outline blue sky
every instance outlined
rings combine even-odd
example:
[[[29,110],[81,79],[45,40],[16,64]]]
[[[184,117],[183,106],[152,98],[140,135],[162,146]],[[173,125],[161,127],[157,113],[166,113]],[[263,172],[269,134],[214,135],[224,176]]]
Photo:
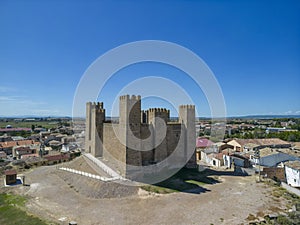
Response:
[[[222,89],[229,115],[274,114],[300,114],[300,1],[294,1],[126,1],[45,1],[27,1],[1,0],[0,7],[0,116],[35,115],[45,116],[52,115],[71,115],[74,94],[81,77],[92,62],[109,50],[125,43],[142,40],[162,40],[176,43],[189,49],[202,58],[214,73]],[[199,116],[210,116],[209,104],[204,95],[181,71],[155,63],[135,64],[115,74],[99,97],[109,107],[112,96],[124,85],[140,77],[154,75],[170,78],[183,87],[192,97],[198,109]],[[144,102],[143,107],[165,106],[163,102],[149,99]]]

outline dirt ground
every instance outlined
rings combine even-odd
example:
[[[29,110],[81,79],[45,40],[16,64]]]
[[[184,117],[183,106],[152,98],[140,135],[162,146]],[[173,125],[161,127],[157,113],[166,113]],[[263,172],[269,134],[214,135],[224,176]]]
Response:
[[[219,177],[220,182],[215,184],[208,184],[204,186],[206,191],[199,194],[185,193],[181,192],[161,195],[149,193],[137,188],[137,192],[133,191],[123,197],[105,198],[99,198],[95,199],[92,195],[85,195],[71,186],[68,180],[64,180],[61,173],[65,173],[64,177],[71,175],[73,179],[79,180],[81,176],[63,171],[58,171],[55,166],[47,167],[40,167],[26,173],[26,183],[31,186],[19,186],[14,188],[17,193],[29,196],[27,207],[30,212],[38,216],[55,222],[61,224],[67,224],[71,221],[76,221],[79,225],[106,224],[216,224],[248,224],[247,217],[251,214],[262,217],[265,214],[286,210],[284,200],[280,200],[273,198],[271,194],[272,188],[262,183],[257,183],[254,177],[224,176]],[[81,180],[83,189],[88,184],[89,180]],[[106,188],[100,186],[96,188]]]

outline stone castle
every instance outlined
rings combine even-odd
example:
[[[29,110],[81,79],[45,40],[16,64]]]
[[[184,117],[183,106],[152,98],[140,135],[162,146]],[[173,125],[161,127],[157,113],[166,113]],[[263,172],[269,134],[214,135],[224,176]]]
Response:
[[[172,167],[177,167],[185,159],[185,166],[192,168],[196,167],[195,147],[196,138],[195,125],[195,109],[194,105],[179,105],[179,121],[175,122],[170,122],[170,111],[162,108],[151,108],[147,110],[141,110],[141,97],[125,95],[119,98],[119,122],[106,121],[105,110],[102,102],[94,103],[88,102],[86,106],[86,134],[85,151],[96,157],[100,157],[116,170],[124,177],[130,177],[129,170],[130,165],[138,167],[142,166],[153,165],[163,161],[173,154],[172,161],[169,161],[167,166]]]

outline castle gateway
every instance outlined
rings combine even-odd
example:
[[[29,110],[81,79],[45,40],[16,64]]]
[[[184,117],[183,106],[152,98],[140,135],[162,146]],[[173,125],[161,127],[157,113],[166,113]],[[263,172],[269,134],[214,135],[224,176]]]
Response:
[[[197,168],[195,153],[196,134],[195,131],[195,109],[194,105],[179,105],[179,120],[176,122],[170,122],[170,111],[162,108],[151,108],[147,110],[141,110],[141,97],[125,95],[119,98],[119,122],[106,121],[105,116],[105,110],[102,102],[94,103],[88,102],[86,105],[86,136],[85,151],[96,157],[102,157],[102,160],[118,172],[124,177],[131,178],[134,168],[139,168],[157,164],[164,163],[164,167],[173,168],[180,168],[184,166],[191,168]]]

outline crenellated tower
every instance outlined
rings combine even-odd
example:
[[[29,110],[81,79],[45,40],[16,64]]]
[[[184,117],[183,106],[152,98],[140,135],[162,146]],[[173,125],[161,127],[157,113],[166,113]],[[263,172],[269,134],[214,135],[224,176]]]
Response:
[[[167,124],[169,120],[170,116],[170,111],[164,108],[152,108],[148,109],[146,114],[147,116],[147,121],[151,127],[153,131],[153,146],[156,146],[155,149],[153,156],[153,161],[155,162],[159,162],[164,160],[167,156],[167,140],[166,136],[167,128]],[[165,129],[162,128],[165,127]]]
[[[190,158],[186,166],[187,167],[193,167],[196,165],[195,146],[196,140],[195,119],[195,106],[193,105],[180,105],[179,108],[179,121],[182,125],[183,127],[182,132],[183,130],[184,144],[183,142],[184,148],[184,157],[189,157],[188,156],[188,154],[192,154],[193,153],[192,157]],[[185,159],[188,160],[187,158]]]
[[[121,138],[123,143],[126,143],[126,164],[129,165],[139,166],[142,164],[141,155],[141,135],[141,96],[137,95],[139,96],[131,95],[133,96],[126,95],[120,96],[119,107],[119,115],[120,113],[119,122],[119,126],[120,132],[119,132],[122,136]]]
[[[170,117],[170,110],[168,110],[164,108],[151,108],[146,111],[147,118],[147,122],[149,123],[154,122],[155,118],[159,118],[158,117],[164,120],[166,124],[169,121]]]
[[[103,107],[103,103],[101,102],[96,103],[94,102],[88,102],[86,105],[86,130],[85,143],[85,147],[86,151],[90,153],[96,157],[102,157],[103,153],[103,146],[102,142],[103,138],[103,124],[105,120],[105,110]]]

